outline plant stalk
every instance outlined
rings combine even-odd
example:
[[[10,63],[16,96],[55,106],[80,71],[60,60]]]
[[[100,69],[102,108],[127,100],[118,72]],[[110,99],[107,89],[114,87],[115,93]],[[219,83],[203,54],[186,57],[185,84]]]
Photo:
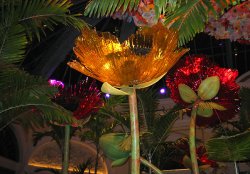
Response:
[[[189,137],[189,144],[191,160],[192,164],[192,168],[193,174],[199,174],[199,169],[197,160],[196,147],[195,141],[196,137],[196,119],[198,104],[194,104],[193,108],[192,108],[190,124]]]
[[[65,125],[65,133],[64,148],[64,152],[63,156],[64,154],[62,169],[62,174],[68,174],[69,162],[69,150],[70,134],[70,125]]]
[[[132,94],[130,95],[129,96],[130,118],[131,132],[131,137],[132,141],[131,146],[131,174],[140,174],[140,157],[139,138],[139,127],[138,116],[137,103],[136,90],[134,87]]]
[[[153,170],[155,174],[163,174],[163,172],[151,163],[145,159],[141,157],[140,160],[142,163],[143,164]]]

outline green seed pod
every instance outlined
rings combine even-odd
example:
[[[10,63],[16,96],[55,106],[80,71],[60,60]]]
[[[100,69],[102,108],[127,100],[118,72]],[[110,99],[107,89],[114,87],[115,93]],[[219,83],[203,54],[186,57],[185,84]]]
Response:
[[[195,92],[188,86],[184,84],[179,84],[178,87],[179,92],[182,99],[184,101],[187,103],[192,103],[196,101],[198,97],[197,96]]]
[[[198,89],[198,96],[203,100],[209,100],[215,97],[218,93],[220,86],[220,80],[218,76],[213,76],[209,77],[202,81]]]

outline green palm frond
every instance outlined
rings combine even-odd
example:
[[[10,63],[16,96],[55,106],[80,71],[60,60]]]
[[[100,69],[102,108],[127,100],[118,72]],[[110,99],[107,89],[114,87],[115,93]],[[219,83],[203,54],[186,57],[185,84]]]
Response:
[[[250,158],[250,132],[248,131],[243,133],[232,136],[227,137],[223,137],[211,139],[207,142],[206,141],[206,146],[207,152],[209,159],[218,161],[231,162],[242,161],[249,160]]]
[[[180,0],[155,0],[154,2],[155,8],[156,18],[160,18],[158,17],[162,14],[165,14],[171,12],[173,12],[176,8],[180,7],[183,3],[186,3],[186,1]]]
[[[155,117],[155,112],[157,111],[159,102],[157,98],[157,90],[149,89],[145,89],[147,90],[142,90],[138,91],[137,95],[138,101],[138,106],[140,123],[140,127],[142,128],[149,129],[155,125],[153,125]],[[146,131],[148,131],[147,129]]]
[[[0,127],[7,125],[17,119],[22,119],[24,115],[31,115],[36,114],[41,117],[40,120],[55,122],[59,124],[72,123],[75,121],[71,113],[60,106],[56,104],[51,101],[51,96],[53,96],[56,91],[56,88],[49,86],[48,82],[42,78],[33,76],[28,74],[21,70],[11,71],[7,69],[2,68],[2,70],[0,73],[0,93],[1,97],[0,104]],[[34,119],[30,119],[31,123],[37,125],[36,116]],[[43,124],[43,122],[40,123]]]
[[[179,115],[179,111],[181,110],[179,106],[175,106],[165,114],[160,116],[160,117],[156,119],[154,126],[154,135],[157,139],[161,140],[161,142],[165,141],[167,137],[168,137],[172,127],[176,120],[178,119]]]
[[[140,118],[140,125],[141,131],[143,131],[148,132],[142,136],[143,148],[144,153],[152,152],[156,150],[156,149],[160,147],[159,144],[163,143],[165,141],[169,134],[173,124],[176,120],[179,114],[178,112],[179,108],[175,107],[163,115],[161,115],[156,112],[159,112],[158,108],[159,104],[159,100],[157,97],[158,90],[148,89],[146,90],[138,91],[138,107]]]
[[[211,2],[206,0],[191,0],[193,1],[188,1],[187,3],[176,9],[173,13],[169,13],[166,18],[165,24],[167,25],[171,25],[170,28],[172,28],[178,31],[179,33],[179,45],[181,46],[183,45],[192,39],[195,35],[196,34],[203,31],[205,27],[205,23],[207,22],[208,18],[208,14],[211,10],[215,13],[216,13],[213,7]]]
[[[67,0],[38,0],[34,1],[26,0],[12,0],[8,1],[5,1],[5,3],[1,3],[0,9],[2,16],[0,23],[7,23],[6,27],[15,25],[20,24],[24,27],[30,39],[35,34],[39,40],[40,36],[40,31],[44,32],[45,28],[53,30],[56,25],[60,24],[69,25],[79,29],[81,29],[85,26],[85,22],[79,18],[75,18],[80,14],[70,14],[69,9],[73,4]]]
[[[69,9],[72,5],[71,1],[65,0],[38,0],[34,1],[26,0],[11,0],[7,1],[3,1],[0,5],[0,11],[1,15],[0,20],[0,60],[9,63],[15,63],[19,62],[24,58],[25,50],[27,44],[27,40],[31,40],[34,36],[40,40],[41,32],[45,34],[45,30],[53,30],[55,26],[61,24],[65,25],[72,26],[80,30],[86,25],[84,21],[78,18],[79,14],[70,14]]]
[[[126,101],[126,98],[123,96],[111,96],[110,98],[105,101],[105,105],[98,111],[98,114],[114,119],[117,123],[118,124],[122,125],[129,129],[130,128],[130,124],[129,115],[125,115],[120,113],[117,111],[116,110],[116,106],[118,106]]]
[[[7,27],[4,28],[3,24],[0,23],[0,60],[5,61],[3,62],[15,63],[19,62],[23,57],[25,53],[25,50],[27,42],[24,26],[18,25]]]
[[[120,11],[123,15],[127,10],[129,11],[136,10],[140,1],[141,0],[104,0],[106,1],[100,0],[91,0],[89,4],[88,4],[84,13],[85,15],[92,16],[101,17],[106,16],[110,16],[112,15],[119,10],[122,10]]]

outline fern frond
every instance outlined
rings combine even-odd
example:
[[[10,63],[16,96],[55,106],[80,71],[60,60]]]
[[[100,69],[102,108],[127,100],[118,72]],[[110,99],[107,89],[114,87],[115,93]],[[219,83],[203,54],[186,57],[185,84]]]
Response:
[[[113,14],[119,10],[122,10],[120,11],[123,15],[127,10],[129,11],[136,10],[140,1],[141,0],[104,0],[106,1],[100,0],[91,0],[89,4],[87,6],[85,10],[84,15],[91,17],[94,16],[98,17],[109,16],[113,15]]]
[[[208,12],[213,9],[212,5],[210,1],[202,0],[194,0],[189,2],[177,9],[172,13],[169,14],[166,18],[165,24],[167,25],[173,22],[170,28],[172,28],[178,31],[179,31],[179,45],[181,46],[192,39],[195,35],[196,34],[203,31],[205,27],[205,23],[207,22],[208,18]]]
[[[18,24],[22,25],[25,29],[26,32],[30,39],[31,39],[34,33],[39,40],[40,38],[40,32],[45,33],[45,28],[53,30],[56,25],[60,24],[69,25],[74,27],[78,29],[82,29],[86,24],[84,21],[78,18],[79,14],[70,14],[69,9],[73,4],[67,0],[38,0],[34,1],[26,0],[21,0],[17,3],[16,1],[11,0],[5,2],[0,5],[0,10],[3,16],[0,22],[2,24],[8,21],[8,25],[3,27],[6,27],[12,26]]]
[[[24,53],[25,55],[25,50],[27,42],[26,36],[24,31],[25,31],[24,27],[23,27],[20,25],[16,25],[8,27],[4,27],[4,25],[0,23],[0,60],[5,62],[12,63],[16,63],[23,59]]]
[[[51,96],[53,96],[56,91],[55,87],[50,87],[47,81],[39,77],[35,77],[24,72],[20,70],[12,71],[8,71],[6,68],[5,71],[0,73],[0,93],[1,97],[0,104],[0,123],[1,123],[0,127],[7,125],[12,122],[18,119],[20,120],[26,114],[36,113],[37,118],[40,120],[44,120],[48,122],[55,122],[59,124],[63,124],[68,123],[70,124],[75,122],[74,118],[73,118],[71,113],[60,106],[56,104],[51,101]],[[38,122],[31,120],[31,124],[38,124]],[[43,122],[40,123],[43,124]]]
[[[159,18],[161,14],[167,14],[165,13],[169,12],[167,13],[172,12],[177,8],[179,7],[183,4],[183,0],[155,0],[154,2],[155,8],[155,12],[156,18]]]
[[[207,152],[209,159],[219,161],[228,162],[245,161],[250,159],[250,132],[248,131],[243,133],[232,136],[226,137],[215,138],[210,140],[205,144],[206,146]]]

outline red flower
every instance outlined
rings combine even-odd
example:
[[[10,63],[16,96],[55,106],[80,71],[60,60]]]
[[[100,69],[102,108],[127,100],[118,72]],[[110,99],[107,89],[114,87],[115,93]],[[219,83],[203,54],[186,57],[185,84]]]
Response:
[[[204,56],[190,56],[181,60],[176,64],[168,75],[166,80],[167,86],[170,90],[170,95],[173,100],[177,103],[182,105],[186,107],[190,105],[184,102],[181,98],[178,89],[178,84],[185,84],[192,88],[196,92],[202,80],[206,79],[207,77],[214,76],[218,76],[220,79],[220,89],[216,97],[211,100],[211,101],[223,106],[228,110],[222,111],[214,110],[214,114],[209,118],[201,117],[197,117],[197,122],[196,122],[198,126],[213,126],[218,123],[226,121],[234,117],[237,112],[238,112],[239,108],[239,99],[238,94],[240,86],[236,84],[235,80],[238,75],[238,71],[230,69],[222,68],[212,63],[209,59]]]
[[[79,83],[68,88],[63,88],[59,89],[59,93],[54,96],[53,100],[60,105],[69,110],[73,112],[73,116],[77,119],[83,119],[98,111],[98,110],[103,104],[103,102],[101,98],[101,94],[97,87],[96,86],[95,81],[89,82],[88,78],[86,80],[79,82]]]

